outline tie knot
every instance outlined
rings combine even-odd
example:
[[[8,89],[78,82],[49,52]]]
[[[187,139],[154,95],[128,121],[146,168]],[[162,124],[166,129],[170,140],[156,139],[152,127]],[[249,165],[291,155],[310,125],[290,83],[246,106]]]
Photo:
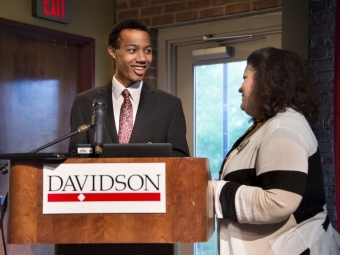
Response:
[[[124,89],[122,93],[122,97],[123,95],[124,99],[128,99],[130,96],[130,94],[128,90],[126,89]]]

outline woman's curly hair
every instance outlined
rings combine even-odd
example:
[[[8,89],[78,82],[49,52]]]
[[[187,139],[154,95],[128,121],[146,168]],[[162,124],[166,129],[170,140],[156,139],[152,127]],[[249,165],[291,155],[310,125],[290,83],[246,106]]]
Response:
[[[318,107],[320,103],[320,98],[317,91],[313,74],[310,67],[309,63],[292,51],[279,49],[272,47],[268,47],[257,50],[250,54],[247,60],[247,64],[251,71],[255,71],[254,76],[255,83],[253,93],[254,99],[258,104],[258,109],[256,121],[263,121],[275,116],[279,112],[284,112],[288,106],[298,112],[302,113],[310,124],[314,123],[317,119],[318,115]]]

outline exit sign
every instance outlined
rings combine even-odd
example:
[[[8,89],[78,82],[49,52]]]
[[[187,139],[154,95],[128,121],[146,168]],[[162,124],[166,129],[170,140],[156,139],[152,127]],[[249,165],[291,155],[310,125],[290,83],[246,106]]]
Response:
[[[70,0],[32,0],[32,16],[37,17],[45,19],[54,21],[69,24],[71,19],[70,14]]]

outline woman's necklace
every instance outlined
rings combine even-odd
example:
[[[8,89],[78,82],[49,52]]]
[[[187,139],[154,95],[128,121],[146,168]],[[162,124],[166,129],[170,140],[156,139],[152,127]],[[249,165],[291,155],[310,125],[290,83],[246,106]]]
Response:
[[[257,122],[253,125],[251,126],[249,131],[245,138],[248,138],[249,137],[257,131],[265,122],[266,121],[260,121],[262,122]]]
[[[259,122],[255,123],[245,132],[246,134],[245,136],[239,145],[236,147],[237,153],[243,149],[249,142],[249,137],[257,131],[265,122],[264,120],[263,122]],[[222,161],[221,167],[219,173],[220,178],[224,170],[224,167],[231,155],[235,150],[235,147],[232,151],[231,153],[230,151],[226,157],[225,156],[223,163]],[[236,153],[233,153],[234,154]]]
[[[247,134],[242,141],[237,147],[238,152],[242,150],[249,142],[250,141],[249,138],[251,136],[266,122],[264,121],[260,122],[257,122],[252,125],[247,132],[248,132]]]

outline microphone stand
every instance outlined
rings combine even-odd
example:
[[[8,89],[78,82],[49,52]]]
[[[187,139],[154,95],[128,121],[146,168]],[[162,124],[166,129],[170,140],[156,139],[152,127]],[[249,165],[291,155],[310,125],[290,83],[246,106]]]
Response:
[[[86,132],[95,125],[89,124],[85,124],[78,127],[77,131],[75,131],[69,134],[55,140],[40,147],[36,149],[29,152],[30,153],[35,153],[44,149],[57,143],[77,134],[82,132]],[[9,171],[5,168],[8,166],[8,163],[6,163],[0,165],[0,172],[3,174],[7,174],[8,172]]]
[[[66,139],[77,134],[82,132],[86,132],[95,125],[91,124],[85,124],[78,127],[77,131],[75,131],[69,134],[57,139],[38,148],[29,152],[30,153],[35,153],[44,149],[48,147]],[[0,218],[0,226],[2,234],[2,238],[4,249],[4,251],[5,255],[7,255],[7,252],[4,238],[3,229],[3,221],[7,207],[7,202],[8,192],[7,192],[3,203],[1,207]],[[0,172],[3,174],[7,174],[8,170],[5,168],[9,165],[6,163],[0,165]]]

